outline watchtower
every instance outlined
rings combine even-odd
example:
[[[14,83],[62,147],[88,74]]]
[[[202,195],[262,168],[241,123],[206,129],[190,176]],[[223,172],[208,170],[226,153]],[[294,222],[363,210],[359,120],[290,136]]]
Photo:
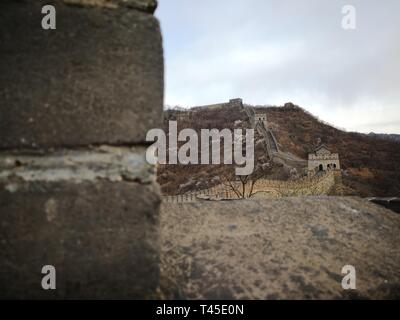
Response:
[[[256,113],[254,116],[254,120],[256,124],[259,122],[263,123],[266,129],[267,127],[267,117],[266,113]]]
[[[331,153],[329,149],[323,144],[315,149],[314,153],[309,154],[308,159],[308,170],[323,171],[336,170],[340,170],[340,166],[339,155],[336,153]]]

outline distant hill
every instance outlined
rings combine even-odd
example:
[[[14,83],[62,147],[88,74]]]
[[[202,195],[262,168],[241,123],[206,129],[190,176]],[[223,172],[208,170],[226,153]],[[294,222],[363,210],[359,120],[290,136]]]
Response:
[[[366,197],[373,196],[400,196],[400,150],[399,135],[365,134],[344,131],[322,121],[298,106],[289,103],[284,106],[278,107],[252,106],[256,111],[267,114],[268,123],[277,140],[280,150],[290,153],[300,158],[307,159],[308,153],[312,152],[317,144],[321,142],[327,145],[331,151],[339,153],[343,174],[343,182],[347,188],[349,194]],[[203,188],[217,184],[217,176],[233,168],[229,166],[199,166],[166,165],[158,168],[158,179],[165,194],[175,194]],[[165,110],[165,123],[167,127],[167,121],[178,119],[179,130],[185,128],[192,128],[198,131],[202,128],[233,129],[239,123],[244,127],[250,127],[246,114],[238,107],[232,108],[222,107],[218,109],[206,109],[198,110],[195,117],[189,117],[189,111],[175,110]],[[273,179],[287,179],[289,175],[281,170],[276,170],[270,174]],[[261,156],[260,150],[256,150],[256,157]]]
[[[368,134],[369,136],[385,140],[389,140],[393,141],[398,142],[400,143],[400,134],[379,134],[371,132],[371,133]]]

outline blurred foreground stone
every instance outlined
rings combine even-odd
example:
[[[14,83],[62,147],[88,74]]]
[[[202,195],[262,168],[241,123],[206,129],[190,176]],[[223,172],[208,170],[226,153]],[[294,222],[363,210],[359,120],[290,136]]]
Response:
[[[160,198],[154,170],[145,160],[147,130],[158,126],[162,118],[163,98],[163,55],[159,23],[152,14],[157,4],[155,0],[45,0],[30,1],[2,0],[0,4],[0,290],[0,299],[144,299],[154,296],[159,281],[159,210]],[[41,7],[46,4],[55,5],[57,26],[56,30],[43,30]],[[41,283],[44,276],[41,272],[44,265],[54,266],[56,273],[56,290],[43,290]]]
[[[84,146],[90,144],[126,144],[143,142],[148,130],[158,126],[162,118],[163,98],[163,55],[159,23],[153,15],[125,6],[102,8],[101,3],[116,4],[124,1],[81,1],[27,1],[1,0],[0,5],[0,138],[0,148],[40,148]],[[42,5],[51,3],[56,7],[57,30],[42,30],[41,21],[44,16],[41,12]],[[129,1],[151,5],[154,1]]]
[[[306,197],[302,198],[285,198],[274,200],[207,201],[182,204],[163,203],[161,213],[162,239],[162,282],[167,296],[192,299],[389,299],[400,298],[400,215],[359,198],[329,197]],[[343,290],[341,285],[342,277],[341,270],[344,265],[354,265],[357,277],[357,290]]]

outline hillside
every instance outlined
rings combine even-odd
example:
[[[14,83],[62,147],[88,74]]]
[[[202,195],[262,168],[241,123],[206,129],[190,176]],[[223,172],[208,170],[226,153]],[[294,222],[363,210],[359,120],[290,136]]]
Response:
[[[307,159],[308,153],[312,151],[318,142],[326,144],[332,152],[339,153],[341,165],[343,172],[343,180],[347,193],[364,197],[373,196],[398,196],[400,192],[400,171],[398,167],[400,160],[400,143],[392,139],[385,139],[380,136],[363,134],[343,131],[321,121],[300,107],[289,103],[282,107],[272,107],[254,106],[255,112],[266,113],[268,118],[268,125],[276,137],[280,150],[290,153],[303,159]],[[158,179],[164,194],[177,194],[213,186],[218,183],[218,177],[233,169],[233,166],[185,165],[166,165],[158,167]],[[222,106],[221,108],[212,109],[204,108],[197,110],[195,116],[191,116],[189,111],[166,110],[164,123],[166,128],[169,120],[178,120],[178,130],[185,128],[192,128],[196,130],[213,128],[220,129],[227,128],[232,129],[239,126],[243,128],[250,128],[250,124],[246,115],[239,107]],[[284,168],[277,166],[270,174],[269,178],[287,180],[290,174]],[[256,158],[263,158],[263,150],[256,148]]]
[[[320,121],[299,107],[288,107],[266,108],[270,125],[282,149],[289,151],[305,159],[319,138],[334,152],[339,153],[343,174],[343,180],[344,184],[354,189],[355,194],[361,196],[394,196],[400,194],[400,171],[398,167],[400,160],[400,143],[358,133],[342,131]]]

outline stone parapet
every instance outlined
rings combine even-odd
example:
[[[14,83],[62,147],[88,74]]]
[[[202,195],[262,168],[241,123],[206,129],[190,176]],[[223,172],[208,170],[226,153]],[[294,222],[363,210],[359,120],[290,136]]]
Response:
[[[152,14],[156,6],[155,0],[88,0],[22,1],[2,0],[0,6],[0,190],[0,299],[144,299],[153,297],[159,283],[159,212],[160,198],[154,168],[145,161],[146,146],[145,137],[148,130],[158,126],[162,120],[163,97],[163,55],[159,23]],[[45,3],[56,7],[56,30],[41,29],[41,7]],[[46,290],[42,286],[42,268],[47,265],[56,268],[56,289]]]

